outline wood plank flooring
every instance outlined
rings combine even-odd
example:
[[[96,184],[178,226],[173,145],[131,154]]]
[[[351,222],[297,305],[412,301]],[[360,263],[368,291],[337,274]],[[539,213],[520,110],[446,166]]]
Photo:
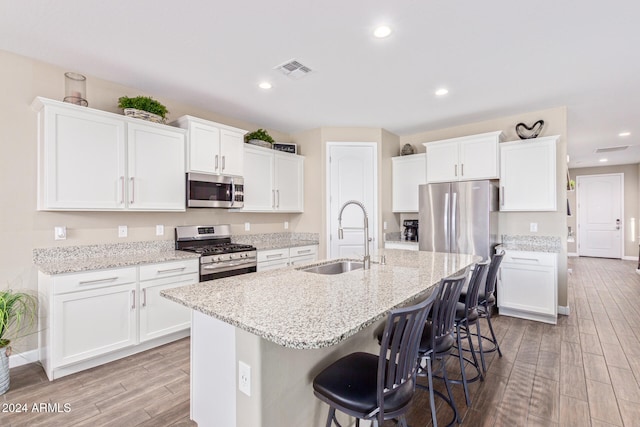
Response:
[[[495,316],[493,321],[504,355],[501,359],[494,352],[487,357],[488,371],[485,381],[471,384],[472,407],[466,407],[461,386],[454,385],[454,395],[465,426],[552,426],[571,427],[640,426],[640,322],[640,275],[635,273],[636,262],[590,258],[570,258],[569,295],[570,316],[559,316],[558,325],[550,325],[502,316]],[[11,369],[11,390],[0,398],[0,405],[27,404],[27,413],[0,413],[0,426],[196,426],[189,418],[189,339],[184,339],[175,343],[51,382],[46,377],[38,363]],[[408,420],[411,427],[429,427],[431,423],[427,392],[419,391]],[[33,412],[33,403],[60,404],[60,412]],[[451,418],[451,410],[436,399],[440,424]],[[458,371],[457,360],[451,360],[446,364],[451,375]],[[70,411],[64,412],[64,403],[70,404]],[[489,331],[485,323],[482,332]],[[389,421],[384,427],[395,425]]]

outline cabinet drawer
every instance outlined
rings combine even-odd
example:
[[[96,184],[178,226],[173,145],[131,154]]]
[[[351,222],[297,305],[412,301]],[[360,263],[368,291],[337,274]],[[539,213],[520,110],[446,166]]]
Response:
[[[55,276],[54,281],[53,293],[57,295],[71,292],[82,291],[136,282],[136,267],[129,267],[125,268],[104,270],[97,270],[89,272]]]
[[[272,261],[280,259],[289,259],[289,248],[284,248],[282,249],[263,250],[258,250],[257,255],[257,262],[259,263],[268,261]]]
[[[316,245],[307,245],[309,246],[294,247],[290,248],[290,251],[289,256],[293,258],[294,257],[299,257],[303,256],[305,257],[310,256],[314,256],[317,254],[317,250],[318,246]]]
[[[164,277],[168,277],[185,274],[197,273],[199,268],[198,259],[176,261],[146,265],[139,266],[140,276],[140,281],[155,279]]]
[[[503,263],[513,263],[527,265],[555,266],[556,253],[547,253],[524,251],[506,251],[504,256]]]

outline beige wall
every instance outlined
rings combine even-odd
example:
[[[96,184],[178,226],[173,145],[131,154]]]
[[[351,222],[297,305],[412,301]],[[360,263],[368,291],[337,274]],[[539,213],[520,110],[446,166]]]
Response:
[[[624,175],[624,216],[623,220],[624,228],[624,257],[636,259],[638,256],[639,214],[639,205],[640,201],[638,195],[640,177],[639,172],[640,165],[636,164],[630,164],[628,165],[619,165],[599,167],[579,168],[570,169],[569,173],[572,179],[576,181],[578,176],[620,173]],[[571,227],[577,239],[577,205],[576,199],[578,191],[568,192],[568,197],[571,204],[573,216],[568,218],[567,225]],[[577,240],[574,242],[568,242],[567,246],[569,253],[577,253]],[[632,228],[635,227],[635,232],[632,236]]]
[[[0,287],[36,288],[36,273],[32,263],[33,248],[86,244],[164,239],[173,240],[173,228],[177,225],[231,223],[233,234],[244,234],[244,222],[251,222],[251,233],[284,231],[284,220],[295,226],[302,214],[254,214],[229,212],[219,209],[191,209],[184,213],[98,212],[36,212],[36,188],[37,152],[36,113],[29,107],[36,95],[61,101],[64,96],[64,69],[6,52],[0,50],[0,142],[2,149],[0,160],[0,194],[2,206],[0,210],[0,236],[3,243],[0,253]],[[153,95],[114,83],[87,76],[87,96],[90,107],[118,113],[117,100],[122,95]],[[216,121],[251,131],[261,126],[226,117],[221,113],[196,108],[166,99],[156,98],[169,108],[169,120],[188,114]],[[69,237],[64,241],[53,241],[53,226],[66,225]],[[117,225],[128,225],[129,238],[117,238]],[[289,141],[289,135],[269,129],[276,140]],[[165,225],[165,236],[155,236],[155,224]],[[302,222],[296,231],[315,231]],[[312,193],[308,193],[308,202]]]
[[[515,125],[521,122],[531,124],[541,119],[546,123],[541,136],[561,135],[557,147],[557,200],[558,212],[520,212],[500,213],[499,226],[500,234],[519,235],[536,235],[559,236],[562,241],[562,250],[559,256],[558,292],[558,305],[567,306],[567,248],[566,237],[567,231],[566,202],[567,194],[566,190],[567,120],[566,106],[550,109],[522,114],[450,128],[423,132],[406,136],[400,137],[400,147],[407,143],[412,144],[418,153],[427,151],[422,143],[494,131],[502,130],[505,135],[505,141],[519,140],[515,131]],[[529,233],[529,226],[531,222],[538,222],[538,233]]]

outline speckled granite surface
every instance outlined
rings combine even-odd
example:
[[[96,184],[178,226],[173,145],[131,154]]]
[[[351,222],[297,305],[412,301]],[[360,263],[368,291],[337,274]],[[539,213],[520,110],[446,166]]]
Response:
[[[198,258],[200,256],[193,253],[174,250],[174,241],[146,241],[124,243],[47,248],[38,248],[33,250],[33,261],[37,268],[44,273],[50,275],[120,267],[151,263],[165,262],[177,260]]]
[[[461,270],[479,258],[474,256],[401,250],[381,249],[377,253],[386,257],[386,265],[372,263],[371,270],[358,270],[336,275],[321,275],[297,270],[293,267],[243,275],[162,291],[160,295],[283,346],[298,349],[308,349],[332,346],[353,335],[385,316],[392,308],[405,304],[422,295],[442,278]],[[325,261],[308,265],[316,265],[329,262]]]
[[[504,235],[502,238],[502,243],[496,248],[502,248],[508,250],[539,252],[560,253],[561,249],[561,239],[557,236],[541,236],[519,235]]]
[[[232,241],[236,243],[249,244],[255,246],[258,250],[279,249],[289,247],[293,247],[319,244],[319,237],[318,233],[301,233],[282,232],[278,233],[253,234],[234,236],[232,237]]]

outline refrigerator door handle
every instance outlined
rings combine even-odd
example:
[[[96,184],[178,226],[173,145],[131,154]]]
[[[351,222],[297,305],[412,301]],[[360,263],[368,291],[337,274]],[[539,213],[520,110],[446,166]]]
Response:
[[[456,242],[457,242],[457,237],[456,233],[457,225],[456,227],[457,204],[457,192],[453,192],[451,211],[451,241]],[[456,243],[455,247],[459,249],[457,243]],[[452,249],[451,247],[452,250],[454,245],[453,245],[452,243]],[[458,252],[458,250],[455,251]]]
[[[449,229],[450,221],[449,210],[450,206],[449,201],[449,193],[445,193],[444,214],[444,219],[445,237],[446,235],[445,242],[445,248],[446,252],[450,252],[449,235],[450,237]]]

